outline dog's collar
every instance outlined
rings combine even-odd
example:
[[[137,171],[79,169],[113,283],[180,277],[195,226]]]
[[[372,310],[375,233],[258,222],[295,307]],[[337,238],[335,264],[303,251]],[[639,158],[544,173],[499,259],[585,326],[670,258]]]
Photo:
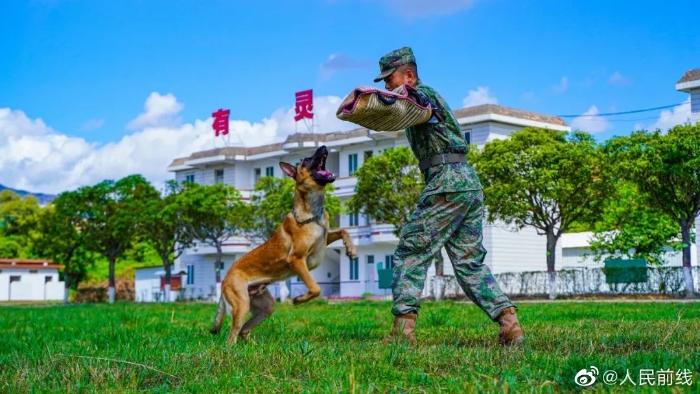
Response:
[[[302,221],[300,221],[295,210],[293,209],[292,208],[292,213],[296,221],[299,226],[310,223],[314,221],[316,221],[320,218],[321,214],[316,214],[309,218]]]

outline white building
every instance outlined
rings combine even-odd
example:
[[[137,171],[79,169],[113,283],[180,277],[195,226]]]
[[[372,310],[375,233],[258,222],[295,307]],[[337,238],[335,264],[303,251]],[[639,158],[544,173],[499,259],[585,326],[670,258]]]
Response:
[[[691,112],[688,120],[692,123],[700,122],[700,68],[687,71],[676,84],[676,90],[690,94],[690,102]],[[697,260],[700,261],[700,235],[700,222],[700,217],[696,221]]]
[[[135,268],[134,295],[136,302],[160,302],[164,301],[165,295],[165,268],[161,265],[153,266]],[[186,280],[186,275],[181,275],[173,270],[171,273],[171,283],[170,302],[176,301],[178,297],[184,290],[181,283]]]
[[[0,301],[33,301],[62,300],[64,295],[65,283],[59,280],[59,275],[58,270],[63,268],[63,265],[54,264],[50,261],[44,260],[9,259],[0,259]]]
[[[689,119],[693,124],[700,121],[700,68],[696,69],[688,70],[676,84],[676,90],[690,94],[691,114],[689,115]]]
[[[227,147],[192,153],[189,157],[177,158],[168,167],[178,181],[190,180],[201,184],[226,183],[235,186],[247,199],[255,183],[263,175],[284,176],[279,167],[279,161],[294,163],[311,154],[319,145],[325,145],[330,151],[325,167],[339,176],[334,183],[336,194],[343,202],[353,195],[356,181],[354,174],[368,156],[379,154],[388,147],[409,146],[404,132],[377,132],[361,128],[350,131],[321,134],[297,133],[288,137],[284,142],[255,147]],[[352,261],[345,255],[342,241],[329,245],[326,261],[311,273],[322,288],[322,296],[358,296],[364,293],[385,294],[378,287],[377,268],[391,268],[394,250],[398,241],[389,225],[377,223],[361,215],[345,215],[340,218],[340,226],[349,232],[358,248],[358,258]],[[490,104],[454,110],[466,140],[471,144],[480,146],[494,139],[504,138],[514,131],[530,126],[566,131],[571,130],[561,118]],[[488,252],[485,262],[494,273],[545,270],[545,239],[531,229],[515,232],[500,223],[484,225],[484,245]],[[215,293],[215,249],[205,245],[198,245],[183,253],[175,264],[175,271],[186,271],[187,277],[183,284],[190,296],[209,298]],[[234,261],[250,250],[251,244],[247,239],[233,238],[224,243],[224,259],[222,277]],[[307,292],[305,285],[296,278],[289,282],[291,297]],[[445,275],[451,274],[453,269],[445,255]],[[272,285],[271,290],[277,296],[277,287]],[[431,266],[429,276],[435,271]]]
[[[557,264],[561,269],[584,268],[602,268],[605,263],[596,261],[592,255],[590,248],[591,240],[594,234],[591,232],[581,232],[579,233],[564,233],[560,239],[557,249]],[[682,252],[667,246],[664,250],[662,257],[667,267],[682,267]],[[697,266],[697,245],[693,244],[691,247],[691,266]],[[606,254],[603,259],[607,256]]]

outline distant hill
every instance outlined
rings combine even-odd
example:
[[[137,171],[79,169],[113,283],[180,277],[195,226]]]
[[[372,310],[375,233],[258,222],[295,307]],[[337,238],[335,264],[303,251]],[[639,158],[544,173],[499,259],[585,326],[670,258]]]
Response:
[[[49,194],[39,193],[35,193],[22,190],[18,190],[10,188],[0,184],[0,191],[9,190],[13,191],[22,197],[24,197],[27,195],[32,195],[36,197],[39,201],[41,205],[47,204],[57,197]]]

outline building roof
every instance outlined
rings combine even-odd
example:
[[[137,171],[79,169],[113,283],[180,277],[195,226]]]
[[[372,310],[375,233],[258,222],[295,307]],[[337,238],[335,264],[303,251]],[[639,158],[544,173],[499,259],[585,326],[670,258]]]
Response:
[[[325,133],[297,133],[289,135],[283,142],[251,147],[225,147],[196,152],[188,157],[175,158],[168,167],[184,165],[187,161],[191,160],[224,155],[229,156],[239,155],[248,156],[284,150],[284,145],[292,143],[309,142],[319,142],[323,143],[366,136],[368,130],[364,128],[359,128],[348,131],[340,131]],[[532,121],[547,123],[560,126],[566,126],[564,120],[558,117],[491,104],[485,104],[476,106],[458,109],[453,112],[457,119],[488,114],[494,114]]]
[[[686,82],[688,82],[700,80],[700,68],[696,68],[698,69],[693,69],[686,71],[684,75],[682,77],[677,83],[678,84]]]
[[[41,260],[19,259],[0,259],[0,268],[17,268],[40,269],[61,269],[65,267],[63,265],[55,264],[50,260]]]
[[[456,118],[461,118],[489,114],[494,114],[512,117],[526,120],[535,121],[557,125],[566,126],[566,123],[560,117],[548,115],[517,109],[491,104],[484,104],[476,106],[458,109],[453,111]]]

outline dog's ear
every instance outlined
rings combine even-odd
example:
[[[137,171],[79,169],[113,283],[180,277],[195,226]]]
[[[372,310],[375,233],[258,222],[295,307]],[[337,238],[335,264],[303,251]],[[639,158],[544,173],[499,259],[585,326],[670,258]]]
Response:
[[[284,162],[280,162],[280,167],[286,175],[293,179],[295,179],[297,171],[296,172],[296,167],[290,164]]]

